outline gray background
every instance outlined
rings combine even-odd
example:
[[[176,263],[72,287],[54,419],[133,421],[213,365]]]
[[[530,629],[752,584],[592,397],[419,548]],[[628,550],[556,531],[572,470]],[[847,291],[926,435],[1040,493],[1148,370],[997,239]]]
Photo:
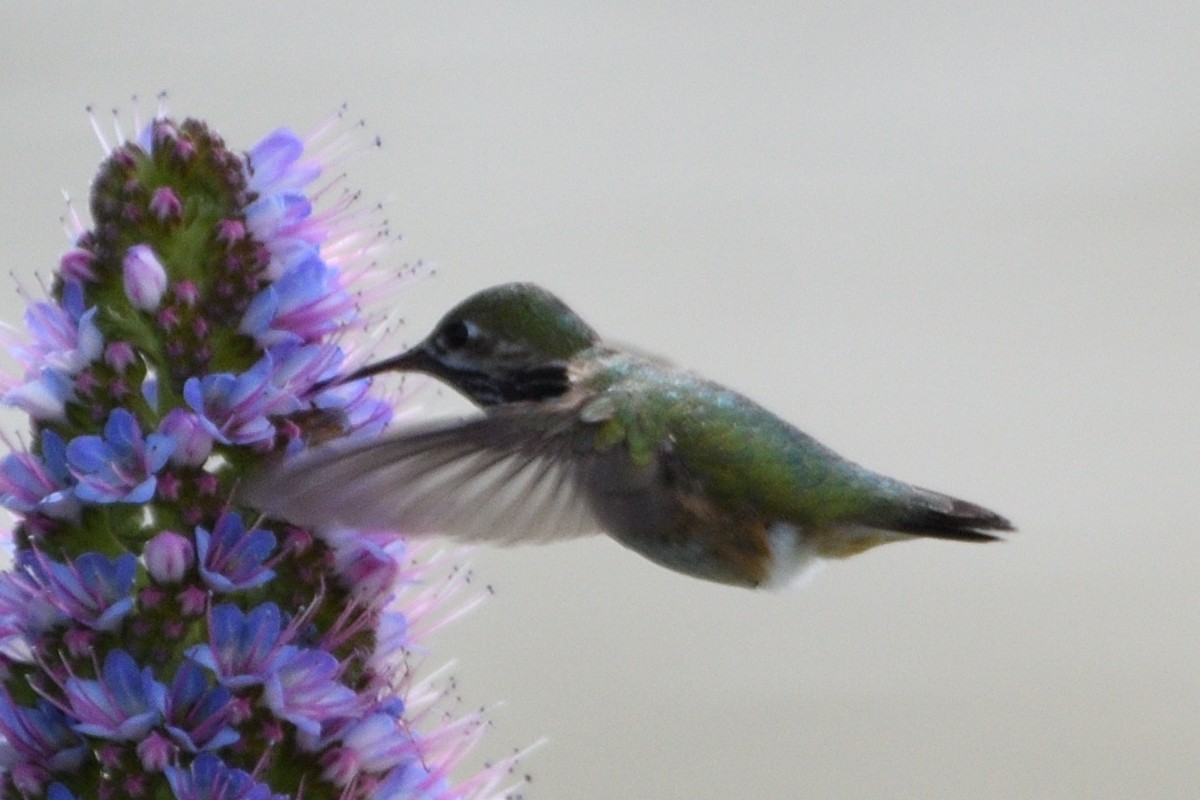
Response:
[[[548,743],[525,761],[534,798],[1194,798],[1200,774],[1200,700],[1197,367],[1200,235],[1200,15],[1195,4],[1016,2],[974,3],[705,4],[343,4],[141,4],[4,4],[0,12],[3,263],[30,286],[62,250],[60,188],[82,199],[100,153],[82,112],[169,90],[174,114],[203,116],[242,148],[281,123],[307,131],[344,100],[386,144],[351,167],[354,182],[388,202],[388,216],[408,241],[394,259],[430,259],[439,273],[407,294],[398,348],[469,292],[506,279],[534,279],[558,292],[599,329],[734,385],[857,461],[998,508],[1023,529],[1005,545],[982,547],[926,542],[892,546],[832,567],[808,588],[767,595],[703,584],[658,569],[602,538],[542,548],[475,552],[476,573],[499,589],[495,600],[434,640],[430,665],[453,657],[465,708],[504,700],[478,758],[497,757],[546,735]],[[5,291],[4,319],[17,320],[18,302]]]

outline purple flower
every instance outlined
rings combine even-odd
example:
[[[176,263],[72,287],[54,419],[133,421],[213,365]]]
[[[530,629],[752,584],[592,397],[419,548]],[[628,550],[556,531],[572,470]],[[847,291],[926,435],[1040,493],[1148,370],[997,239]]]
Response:
[[[137,566],[137,559],[130,554],[124,554],[113,559],[98,553],[85,553],[73,561],[65,564],[53,561],[39,554],[27,564],[27,569],[35,584],[41,588],[43,598],[71,619],[95,631],[115,631],[133,608],[132,588]]]
[[[294,395],[281,391],[272,383],[274,362],[268,353],[247,371],[238,375],[227,373],[210,374],[200,378],[189,378],[184,386],[184,399],[197,414],[203,427],[215,440],[225,444],[255,444],[269,442],[274,437],[275,427],[268,417],[294,412],[300,409],[301,403]]]
[[[46,368],[41,370],[36,377],[5,392],[2,399],[3,403],[22,409],[36,421],[47,422],[62,420],[65,416],[67,402],[74,398],[73,387],[69,376],[55,369]]]
[[[208,605],[209,593],[201,587],[192,585],[185,588],[179,595],[180,610],[186,616],[199,616],[207,611]]]
[[[264,699],[268,707],[279,717],[295,724],[301,733],[314,739],[321,734],[323,722],[349,716],[355,712],[361,702],[355,693],[337,680],[341,667],[338,661],[328,653],[318,650],[284,646],[279,652],[273,662],[264,687]]]
[[[32,342],[11,347],[12,354],[30,371],[35,372],[50,369],[66,376],[72,376],[101,356],[103,350],[104,338],[96,324],[97,307],[85,308],[80,284],[72,281],[65,284],[63,303],[39,302],[31,305],[25,314],[25,323],[32,337]]]
[[[419,755],[411,734],[402,727],[394,716],[384,713],[373,713],[350,726],[342,735],[342,745],[325,764],[325,778],[339,785],[346,785],[362,771],[385,773],[406,762],[418,759]]]
[[[190,768],[167,767],[165,773],[176,800],[289,800],[284,794],[273,794],[266,784],[258,783],[246,771],[228,768],[216,755],[202,754],[191,763]]]
[[[215,592],[221,594],[250,589],[260,586],[273,578],[275,573],[263,565],[276,546],[276,537],[269,531],[259,528],[246,531],[241,516],[235,512],[227,512],[221,516],[212,532],[200,527],[195,529],[196,543],[201,575],[206,585]]]
[[[152,670],[148,667],[139,670],[133,658],[125,650],[115,649],[109,652],[104,661],[101,680],[88,680],[72,677],[66,680],[63,690],[72,715],[79,721],[71,727],[80,733],[114,741],[136,741],[144,737],[161,718],[160,710],[165,702],[166,687],[154,679]]]
[[[276,279],[292,266],[315,256],[319,251],[319,242],[325,232],[311,221],[312,206],[308,199],[301,195],[291,193],[264,196],[246,208],[246,227],[255,239],[263,244],[269,256],[268,274]]]
[[[343,327],[353,318],[355,311],[353,299],[339,286],[340,274],[314,254],[286,268],[281,276],[256,296],[239,326],[240,331],[254,337],[264,347],[292,341],[309,342],[325,337]]]
[[[138,244],[130,247],[126,252],[123,262],[123,282],[125,293],[134,307],[144,311],[153,311],[158,308],[167,286],[167,272],[150,245]]]
[[[269,134],[250,149],[247,155],[247,170],[250,175],[248,188],[253,192],[263,195],[302,189],[318,177],[322,171],[319,163],[315,161],[301,161],[305,149],[303,141],[292,131],[286,128],[279,128]]]
[[[167,694],[162,712],[167,732],[176,743],[187,751],[193,753],[205,750],[217,750],[237,741],[241,737],[231,726],[234,715],[232,696],[226,688],[219,686],[210,686],[202,668],[190,659],[185,659],[177,671]]]
[[[156,485],[156,474],[166,463],[174,448],[174,443],[169,437],[153,433],[144,438],[134,416],[123,408],[116,408],[111,413],[105,426],[103,436],[89,435],[77,437],[67,445],[66,456],[68,467],[77,480],[76,495],[85,502],[104,503],[124,502],[143,503],[153,496]]]
[[[278,607],[272,603],[266,603],[246,612],[231,604],[220,604],[210,611],[209,642],[189,649],[187,655],[216,674],[221,684],[231,689],[237,689],[264,682],[276,653],[285,643],[282,639],[282,618]]]
[[[75,484],[66,463],[66,447],[59,435],[50,428],[44,428],[41,433],[42,456],[26,452],[11,453],[0,464],[0,504],[17,513],[28,514],[36,511],[58,519],[75,519],[79,505],[70,489]]]
[[[8,571],[0,575],[0,652],[15,660],[27,661],[26,636],[35,636],[64,622],[68,618],[57,605],[48,600],[38,582],[28,572]]]
[[[16,705],[6,691],[0,697],[0,763],[11,770],[16,764],[27,763],[37,765],[52,773],[74,770],[81,763],[87,751],[86,745],[71,728],[68,719],[63,712],[41,699],[33,709]]]

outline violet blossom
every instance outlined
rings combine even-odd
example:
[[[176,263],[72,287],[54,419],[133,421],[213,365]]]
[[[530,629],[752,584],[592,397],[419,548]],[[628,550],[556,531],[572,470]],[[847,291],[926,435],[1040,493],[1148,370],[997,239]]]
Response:
[[[172,121],[161,112],[148,126],[104,146],[106,156],[92,184],[90,229],[77,221],[46,298],[28,299],[24,338],[5,337],[18,373],[0,377],[0,398],[29,415],[33,432],[0,461],[0,504],[17,519],[7,537],[16,566],[0,576],[0,800],[155,797],[183,800],[363,799],[432,800],[499,798],[513,762],[506,758],[473,775],[454,778],[455,768],[485,727],[479,714],[430,713],[447,696],[412,682],[410,654],[421,649],[422,617],[456,615],[444,586],[421,591],[428,572],[396,532],[300,530],[240,504],[236,487],[269,460],[341,436],[378,436],[403,396],[380,397],[366,381],[336,382],[362,361],[354,339],[380,323],[394,303],[379,291],[395,279],[376,268],[384,242],[328,160],[345,146],[322,141],[318,149],[285,128],[274,131],[244,153],[230,148],[203,121]]]

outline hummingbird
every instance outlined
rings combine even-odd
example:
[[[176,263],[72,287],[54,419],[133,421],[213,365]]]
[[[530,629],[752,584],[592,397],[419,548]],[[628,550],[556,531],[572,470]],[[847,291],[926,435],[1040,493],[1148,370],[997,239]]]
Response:
[[[980,506],[888,477],[853,463],[741,394],[655,359],[608,344],[558,297],[532,283],[507,283],[474,294],[447,312],[427,338],[403,353],[363,367],[342,380],[355,380],[390,371],[426,373],[448,384],[483,409],[475,416],[396,430],[373,439],[321,445],[266,468],[243,488],[242,499],[270,516],[311,528],[348,527],[397,530],[412,535],[441,533],[460,540],[499,543],[543,542],[602,532],[661,566],[698,578],[750,588],[786,584],[825,560],[847,558],[884,543],[919,537],[985,543],[1014,528],[1004,517]]]

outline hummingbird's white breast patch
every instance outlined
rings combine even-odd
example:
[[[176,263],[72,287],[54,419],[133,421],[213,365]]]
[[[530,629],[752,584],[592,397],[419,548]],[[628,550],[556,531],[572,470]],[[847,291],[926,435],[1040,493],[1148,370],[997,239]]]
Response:
[[[767,529],[767,541],[771,557],[767,580],[763,583],[763,587],[772,589],[805,585],[823,569],[825,561],[794,525],[784,522],[776,522]]]

